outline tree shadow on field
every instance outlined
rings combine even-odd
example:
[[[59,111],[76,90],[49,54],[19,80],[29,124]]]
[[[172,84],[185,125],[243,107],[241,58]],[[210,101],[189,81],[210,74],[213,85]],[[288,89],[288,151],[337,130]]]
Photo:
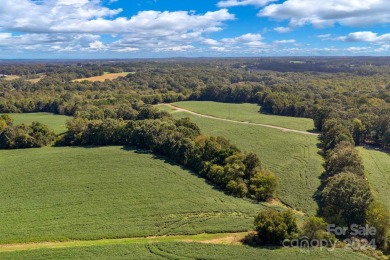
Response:
[[[386,154],[390,156],[390,149],[387,149],[383,148],[373,145],[368,144],[365,144],[361,145],[361,147],[368,150],[381,152]]]
[[[214,190],[221,192],[229,196],[233,196],[232,195],[223,190],[223,189],[210,181],[206,179],[190,169],[187,168],[175,162],[167,157],[161,155],[157,155],[153,153],[149,150],[142,149],[131,146],[123,146],[121,149],[125,151],[133,152],[137,154],[147,154],[152,156],[152,158],[163,162],[172,166],[178,167],[182,170],[191,175],[197,178],[209,186]],[[255,204],[259,204],[262,202],[257,202],[253,200],[245,198],[240,198],[251,202]],[[176,171],[172,173],[176,174]]]

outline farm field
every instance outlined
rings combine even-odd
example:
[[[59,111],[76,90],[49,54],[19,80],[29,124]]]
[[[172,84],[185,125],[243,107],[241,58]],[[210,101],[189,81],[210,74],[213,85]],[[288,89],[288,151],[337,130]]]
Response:
[[[258,105],[249,103],[239,104],[223,103],[207,101],[185,101],[173,103],[173,105],[195,112],[206,115],[210,115],[216,117],[234,120],[248,122],[265,124],[303,131],[309,131],[314,129],[314,124],[312,119],[304,118],[298,118],[263,114],[259,112],[260,107]]]
[[[66,119],[67,121],[70,117],[62,115],[57,115],[49,113],[11,113],[7,115],[11,116],[14,120],[14,124],[17,125],[25,123],[23,124],[30,124],[34,121],[42,123],[46,125],[51,129],[57,134],[59,134],[67,131],[66,124]]]
[[[298,249],[284,248],[277,249],[271,248],[255,248],[239,245],[223,245],[182,242],[161,242],[157,243],[142,243],[122,244],[80,247],[63,248],[53,249],[40,249],[0,253],[0,259],[211,259],[219,259],[223,260],[228,259],[246,259],[250,260],[255,259],[292,259],[296,260],[315,259],[351,259],[357,260],[372,259],[364,255],[341,249],[337,249],[333,251],[314,249],[302,252]]]
[[[104,75],[100,76],[91,77],[87,78],[84,78],[73,80],[73,82],[79,82],[84,81],[84,80],[93,82],[98,81],[103,82],[106,80],[112,80],[116,79],[120,77],[124,77],[131,73],[129,72],[124,72],[120,73],[104,73]]]
[[[242,150],[256,153],[266,168],[276,173],[279,179],[280,192],[278,196],[283,203],[295,209],[310,214],[315,214],[318,207],[316,202],[313,197],[320,184],[320,176],[323,170],[322,165],[323,161],[322,157],[318,154],[319,149],[317,147],[318,137],[314,136],[282,131],[259,126],[239,124],[232,122],[227,122],[193,115],[186,112],[176,112],[172,114],[177,118],[188,117],[199,126],[203,133],[216,136],[219,135],[228,138]]]
[[[361,154],[366,172],[366,174],[372,189],[383,203],[390,209],[390,200],[389,202],[390,194],[390,154],[376,150],[359,147],[360,154]]]
[[[0,188],[0,231],[0,244],[23,242],[86,240],[180,234],[214,233],[247,231],[253,228],[253,216],[259,211],[267,207],[275,207],[268,204],[256,204],[246,200],[232,197],[214,189],[206,181],[175,165],[144,152],[120,147],[81,148],[63,147],[0,151],[0,164],[2,168],[0,180],[3,184]]]

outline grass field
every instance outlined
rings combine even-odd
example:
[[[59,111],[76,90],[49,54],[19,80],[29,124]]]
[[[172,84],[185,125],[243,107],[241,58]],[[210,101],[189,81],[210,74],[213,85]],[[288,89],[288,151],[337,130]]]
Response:
[[[57,115],[49,113],[12,113],[7,115],[10,115],[14,120],[14,124],[16,125],[24,123],[25,124],[30,124],[34,121],[42,123],[46,125],[51,129],[57,134],[63,133],[63,132],[67,131],[66,124],[66,120],[70,118],[70,117],[62,115]]]
[[[87,78],[84,78],[73,80],[73,82],[89,81],[93,82],[98,81],[103,82],[106,80],[112,80],[116,79],[120,77],[124,77],[131,73],[132,72],[124,72],[120,73],[104,73],[104,75],[100,76],[91,77]]]
[[[250,260],[257,259],[269,259],[288,260],[292,259],[296,260],[317,259],[336,259],[355,260],[372,259],[364,255],[341,249],[337,249],[332,252],[325,249],[311,249],[303,252],[298,249],[286,248],[274,249],[276,248],[254,248],[246,246],[234,245],[220,245],[195,243],[171,242],[167,243],[162,242],[158,243],[146,243],[124,244],[82,247],[51,249],[42,249],[0,253],[0,259],[209,259],[221,259],[219,260],[234,259]]]
[[[302,118],[297,118],[273,115],[268,115],[259,113],[260,106],[253,104],[234,104],[205,101],[186,101],[182,102],[173,103],[173,105],[198,113],[233,120],[249,122],[265,124],[303,131],[309,131],[314,129],[314,124],[312,119]]]
[[[364,166],[367,174],[366,174],[370,184],[375,193],[379,198],[388,208],[390,211],[390,158],[390,154],[376,150],[368,149],[360,147],[359,148],[360,153],[363,159]]]
[[[120,147],[82,148],[64,148],[48,148],[0,151],[0,164],[2,168],[0,175],[0,243],[43,241],[89,240],[94,239],[177,234],[190,234],[246,231],[253,228],[253,215],[270,205],[257,204],[230,196],[214,189],[202,179],[179,167],[151,155],[133,150],[127,150]]]
[[[241,124],[230,122],[226,122],[194,115],[183,112],[176,112],[172,114],[177,118],[188,117],[199,126],[202,132],[211,135],[218,135],[223,136],[229,139],[243,151],[253,152],[257,154],[265,167],[276,173],[280,181],[280,186],[279,197],[283,203],[298,210],[311,214],[315,214],[318,207],[316,201],[312,198],[320,184],[319,177],[323,170],[322,165],[323,161],[321,156],[318,153],[317,143],[319,142],[316,136],[306,135],[288,132],[284,132],[277,130],[258,126]]]

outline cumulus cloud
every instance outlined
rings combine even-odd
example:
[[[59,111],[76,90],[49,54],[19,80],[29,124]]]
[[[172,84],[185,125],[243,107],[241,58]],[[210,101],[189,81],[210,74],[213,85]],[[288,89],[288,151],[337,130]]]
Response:
[[[277,44],[289,44],[294,43],[297,41],[293,39],[288,39],[290,40],[277,40],[272,43]]]
[[[17,51],[32,50],[49,52],[68,51],[78,51],[82,50],[84,51],[95,50],[98,48],[104,48],[101,42],[99,41],[100,37],[99,35],[87,34],[35,34],[37,33],[30,34],[14,35],[10,33],[0,33],[0,46],[3,51]]]
[[[101,5],[101,1],[75,0],[45,0],[39,3],[31,0],[3,0],[0,6],[0,29],[14,31],[36,33],[105,33],[109,34],[124,33],[167,34],[171,32],[182,32],[190,30],[195,30],[205,32],[213,32],[221,30],[221,25],[225,21],[234,19],[234,15],[230,13],[225,9],[198,15],[190,12],[182,11],[169,12],[153,11],[142,11],[130,18],[122,17],[112,18],[123,11],[120,9],[110,9]]]
[[[278,32],[279,33],[287,33],[291,31],[292,29],[289,27],[277,27],[273,29],[275,30],[274,31]]]
[[[237,37],[231,38],[224,38],[219,41],[221,42],[228,46],[239,45],[243,45],[252,48],[266,47],[267,45],[263,42],[262,41],[263,37],[259,34],[255,34],[249,33]]]
[[[310,24],[316,27],[327,27],[332,26],[336,23],[349,26],[365,26],[373,24],[390,23],[390,5],[388,0],[311,0],[288,0],[282,3],[277,3],[269,5],[262,9],[258,14],[260,16],[267,17],[279,20],[289,20],[291,26],[302,26],[308,24]]]
[[[211,39],[205,39],[201,42],[204,44],[211,46],[216,46],[221,44],[216,40],[212,39]]]
[[[363,31],[361,32],[356,32],[350,33],[346,36],[342,36],[337,38],[339,40],[347,42],[364,42],[377,43],[381,43],[390,42],[390,33],[386,34],[379,35],[376,33],[369,31]]]
[[[141,11],[131,17],[119,16],[123,9],[111,9],[103,5],[101,0],[2,0],[0,7],[0,30],[3,47],[12,48],[34,48],[47,51],[52,49],[57,50],[73,50],[78,48],[82,50],[132,52],[140,50],[171,51],[180,51],[193,49],[193,42],[200,42],[204,39],[203,34],[208,34],[222,30],[225,22],[236,18],[226,9],[197,14],[191,11]],[[102,35],[100,34],[116,35],[116,40],[111,43],[103,43],[98,36],[94,38],[89,38],[85,35]],[[25,39],[29,39],[29,44],[23,44]],[[49,41],[57,41],[50,46]],[[19,47],[12,46],[15,42]],[[9,30],[16,35],[9,34]],[[205,43],[212,43],[211,39]],[[111,3],[116,1],[106,1]]]
[[[277,1],[278,0],[226,0],[218,2],[217,6],[223,8],[227,7],[242,6],[248,6],[250,5],[258,7],[264,6],[268,4],[269,3]]]

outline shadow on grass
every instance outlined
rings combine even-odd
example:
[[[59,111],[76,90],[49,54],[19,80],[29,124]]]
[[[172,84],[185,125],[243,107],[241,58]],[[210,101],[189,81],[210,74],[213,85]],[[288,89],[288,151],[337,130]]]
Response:
[[[369,150],[382,152],[390,156],[390,149],[386,149],[378,146],[368,144],[364,144],[360,146],[363,147],[365,149]]]
[[[209,180],[205,178],[188,168],[177,163],[169,158],[162,155],[154,154],[152,151],[138,148],[137,147],[129,146],[123,146],[121,149],[125,151],[133,152],[139,154],[149,154],[153,156],[152,158],[163,162],[172,166],[181,167],[179,168],[183,170],[189,174],[201,180],[210,186],[215,190],[219,192],[223,192],[225,194],[229,196],[236,197],[228,193],[219,186],[215,184]],[[262,202],[258,202],[249,198],[243,198],[237,197],[235,198],[243,199],[250,202],[254,204],[263,204]]]

